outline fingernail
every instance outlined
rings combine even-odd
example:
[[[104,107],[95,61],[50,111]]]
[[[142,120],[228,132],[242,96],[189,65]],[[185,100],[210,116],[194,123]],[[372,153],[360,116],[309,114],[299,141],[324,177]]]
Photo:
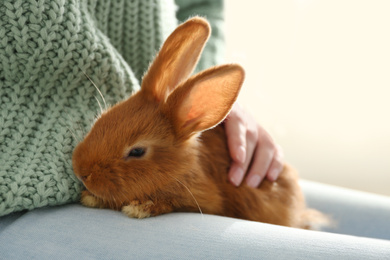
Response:
[[[245,162],[246,152],[246,150],[244,146],[241,146],[237,149],[236,158],[238,161],[238,162],[243,163]]]
[[[261,177],[259,175],[255,174],[251,176],[250,176],[247,181],[247,185],[254,188],[257,188],[260,183],[261,179]]]
[[[242,177],[244,173],[242,169],[241,168],[237,168],[230,177],[231,178],[229,178],[232,184],[236,186],[239,186],[242,180]]]

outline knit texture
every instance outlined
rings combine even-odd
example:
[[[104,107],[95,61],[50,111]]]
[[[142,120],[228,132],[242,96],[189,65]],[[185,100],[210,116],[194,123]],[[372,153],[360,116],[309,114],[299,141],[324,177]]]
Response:
[[[71,158],[73,149],[89,129],[94,119],[104,104],[100,94],[89,78],[96,84],[108,104],[115,104],[139,88],[139,83],[150,62],[166,37],[177,26],[176,6],[173,0],[138,0],[94,1],[71,0],[10,0],[0,2],[0,216],[13,212],[47,206],[58,205],[78,201],[83,184],[73,175]],[[203,59],[216,63],[216,59]],[[188,0],[182,3],[188,6]]]

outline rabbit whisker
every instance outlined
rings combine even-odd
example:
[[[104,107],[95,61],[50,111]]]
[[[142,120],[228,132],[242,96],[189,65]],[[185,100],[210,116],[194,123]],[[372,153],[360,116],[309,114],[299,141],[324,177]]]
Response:
[[[113,199],[114,199],[112,194],[110,194],[110,197],[106,200],[108,204],[109,208],[114,209]]]
[[[199,210],[199,211],[203,218],[203,214],[199,204],[195,197],[188,187],[178,179],[176,177],[172,176],[175,180],[185,188],[190,194],[194,200]]]
[[[66,127],[73,137],[77,142],[81,142],[80,141],[76,136],[74,132],[72,131],[70,127],[66,126]]]
[[[97,86],[87,74],[82,70],[82,71],[84,74],[89,80],[91,82],[98,92],[103,101],[105,108],[106,111],[107,109],[107,104],[105,99],[102,93]]]
[[[66,126],[66,127],[70,133],[71,133],[73,137],[78,143],[82,141],[81,140],[82,138],[78,135],[77,134],[76,128],[75,130],[74,127],[70,126]],[[72,125],[75,125],[75,123],[71,117],[70,117],[68,113],[67,116],[70,122],[72,122]],[[79,126],[78,126],[79,128],[81,127]],[[73,131],[72,129],[73,127]]]
[[[101,113],[102,115],[103,113],[103,109],[100,102],[96,96],[95,97],[95,98],[99,106]]]

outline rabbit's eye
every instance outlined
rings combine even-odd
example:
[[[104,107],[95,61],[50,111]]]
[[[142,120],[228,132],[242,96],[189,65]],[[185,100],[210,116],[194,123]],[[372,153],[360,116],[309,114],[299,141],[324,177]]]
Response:
[[[128,157],[134,157],[138,158],[142,157],[145,153],[146,149],[144,148],[143,148],[137,147],[139,148],[135,148],[131,150],[128,154]]]

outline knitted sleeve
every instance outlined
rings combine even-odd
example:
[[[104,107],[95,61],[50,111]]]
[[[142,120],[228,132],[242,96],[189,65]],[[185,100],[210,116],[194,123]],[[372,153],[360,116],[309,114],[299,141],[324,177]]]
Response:
[[[140,83],[142,77],[164,40],[177,25],[177,21],[175,14],[177,8],[173,0],[110,0],[102,1],[91,1],[89,5],[89,11],[97,28],[107,37],[114,48],[123,58],[130,67]]]
[[[108,104],[114,104],[139,88],[139,83],[145,70],[164,40],[177,24],[177,17],[182,20],[194,15],[204,15],[212,24],[213,34],[201,59],[198,69],[204,69],[221,62],[223,55],[223,33],[222,0],[198,1],[178,0],[179,12],[173,0],[108,0],[102,1],[58,0],[23,1],[4,0],[0,2],[0,216],[18,211],[73,202],[78,200],[82,186],[81,182],[74,176],[72,168],[72,150],[89,129],[94,119],[105,105],[100,93]]]
[[[224,59],[225,52],[224,35],[224,4],[223,0],[176,0],[176,4],[177,4],[179,8],[176,16],[181,23],[190,17],[195,15],[199,15],[204,17],[210,22],[212,29],[212,34],[205,48],[197,68],[197,71],[203,70],[208,68],[222,63]]]
[[[77,142],[81,140],[104,105],[101,93],[109,106],[123,99],[139,86],[139,81],[159,46],[176,24],[176,6],[173,0],[107,0],[103,1],[59,0],[21,1],[4,0],[0,2],[0,216],[19,211],[74,202],[78,200],[82,185],[72,172],[72,152]]]

